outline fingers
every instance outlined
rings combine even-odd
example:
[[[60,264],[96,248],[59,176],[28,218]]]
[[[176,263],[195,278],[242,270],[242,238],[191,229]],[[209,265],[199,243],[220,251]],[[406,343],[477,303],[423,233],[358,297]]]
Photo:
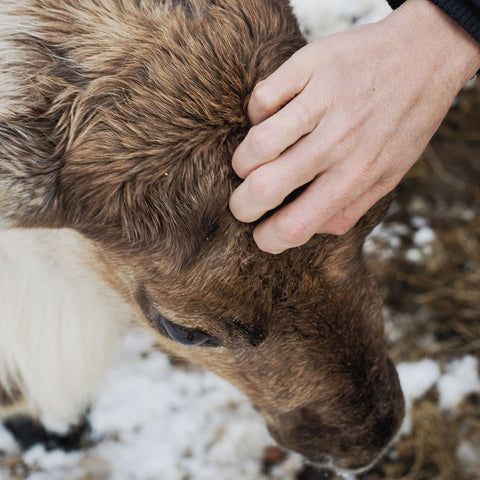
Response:
[[[366,211],[383,196],[395,186],[394,182],[374,182],[366,185],[353,175],[343,172],[329,170],[317,179],[295,200],[281,209],[270,218],[262,222],[254,231],[254,239],[260,249],[270,253],[277,254],[287,249],[303,245],[316,233],[343,234],[350,230]]]
[[[386,181],[380,181],[376,184],[368,191],[342,209],[324,223],[316,233],[328,233],[336,235],[343,235],[348,232],[369,209],[379,200],[393,190],[401,179]]]
[[[312,180],[315,175],[314,171],[304,169],[294,168],[294,165],[283,158],[267,164],[253,171],[241,185],[231,195],[229,207],[235,217],[241,221],[250,222],[257,220],[269,211],[281,204],[286,197],[294,190]]]
[[[266,79],[258,83],[254,89],[248,105],[248,112],[251,122],[255,125],[260,123],[272,115],[293,98],[306,86],[311,77],[311,62],[305,63],[303,59],[304,57],[301,50],[291,57]]]
[[[333,152],[321,150],[327,148],[319,142],[320,131],[315,131],[302,139],[276,159],[253,170],[231,195],[229,206],[235,217],[243,222],[251,222],[257,220],[269,211],[281,204],[286,197],[293,191],[311,181],[335,162],[336,158]]]
[[[303,55],[295,54],[265,80],[256,85],[248,105],[250,119],[254,125],[233,155],[232,164],[235,171],[240,177],[244,178],[257,167],[278,157],[283,151],[302,137],[313,130],[320,116],[316,118],[310,106],[298,97],[308,83],[311,75],[303,63]]]
[[[232,163],[234,169],[238,176],[245,178],[256,168],[277,158],[288,148],[304,136],[312,132],[321,119],[321,112],[314,112],[312,108],[305,104],[302,96],[298,96],[286,105],[282,109],[259,125],[252,127],[242,143],[238,147],[233,156]]]

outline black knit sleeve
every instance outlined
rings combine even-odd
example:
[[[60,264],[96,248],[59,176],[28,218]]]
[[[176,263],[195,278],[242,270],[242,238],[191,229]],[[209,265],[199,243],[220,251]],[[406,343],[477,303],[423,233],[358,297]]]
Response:
[[[400,6],[406,0],[387,0],[393,10],[394,9]]]
[[[468,32],[478,41],[480,42],[480,0],[430,0],[452,18]],[[403,0],[387,0],[392,8],[397,8],[405,1]]]

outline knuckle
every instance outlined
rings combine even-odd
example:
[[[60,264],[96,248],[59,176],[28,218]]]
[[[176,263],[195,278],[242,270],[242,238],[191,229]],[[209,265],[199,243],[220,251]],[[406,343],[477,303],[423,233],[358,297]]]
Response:
[[[337,218],[327,224],[324,229],[324,233],[333,234],[331,235],[341,236],[347,234],[351,229],[355,225],[356,221],[352,221],[352,219],[348,219],[344,218],[339,219]]]
[[[276,142],[274,137],[271,133],[269,129],[264,125],[260,125],[252,127],[249,133],[250,137],[250,143],[253,154],[259,159],[264,160],[269,160],[273,159],[276,155]]]
[[[261,170],[255,170],[248,176],[249,186],[249,192],[250,196],[254,202],[268,209],[276,206],[278,201],[277,194],[278,196],[278,188],[274,180],[266,175],[265,176]]]
[[[278,220],[277,227],[278,236],[286,243],[291,246],[298,246],[302,245],[307,242],[310,238],[312,236],[306,223],[299,220],[299,219],[288,217],[284,217]]]
[[[382,197],[390,192],[397,186],[401,179],[401,177],[399,178],[380,178],[377,183],[376,185],[376,189],[380,194]]]
[[[354,172],[352,172],[352,182],[359,178],[362,178],[364,182],[374,183],[376,180],[377,171],[378,167],[378,159],[375,155],[371,158],[368,158],[362,162],[358,162],[356,165],[356,168]]]
[[[276,103],[274,93],[265,81],[261,81],[257,83],[253,90],[250,101],[254,104],[256,110],[262,113],[267,113],[271,111],[274,107]]]
[[[316,124],[316,121],[314,113],[311,108],[302,101],[297,98],[292,107],[291,115],[295,118],[292,118],[292,123],[297,124],[305,125],[307,130],[310,131],[314,129]]]

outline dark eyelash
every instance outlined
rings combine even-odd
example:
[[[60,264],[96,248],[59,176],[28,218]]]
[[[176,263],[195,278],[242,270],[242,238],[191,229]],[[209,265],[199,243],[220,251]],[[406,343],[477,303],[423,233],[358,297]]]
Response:
[[[208,346],[218,346],[218,342],[209,335],[199,330],[191,329],[178,325],[164,318],[163,316],[159,315],[156,319],[157,322],[171,339],[182,345],[189,346],[197,346],[201,345]]]

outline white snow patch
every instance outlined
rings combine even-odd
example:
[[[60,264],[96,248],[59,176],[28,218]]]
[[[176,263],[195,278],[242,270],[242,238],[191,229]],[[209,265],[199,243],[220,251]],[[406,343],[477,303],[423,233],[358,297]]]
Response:
[[[464,441],[459,446],[457,450],[457,456],[461,463],[463,471],[468,475],[475,479],[476,473],[478,473],[478,468],[480,468],[480,460],[478,457],[478,451],[470,442]]]
[[[65,435],[69,433],[70,427],[68,423],[61,421],[48,415],[42,415],[41,418],[41,422],[46,429],[51,432],[60,435]]]
[[[423,258],[422,253],[421,251],[415,248],[411,248],[406,251],[405,256],[406,260],[412,263],[419,263],[421,262]]]
[[[427,220],[425,217],[419,216],[415,216],[411,218],[411,222],[412,226],[416,229],[419,229],[427,225]]]
[[[23,460],[25,464],[35,471],[37,470],[50,471],[62,471],[70,475],[77,467],[78,462],[82,455],[81,452],[73,452],[67,453],[61,450],[46,451],[44,446],[37,445],[33,447],[23,455]]]
[[[435,232],[431,228],[427,226],[423,226],[416,231],[413,236],[413,240],[414,244],[418,246],[423,247],[430,244],[435,238]]]
[[[407,435],[412,432],[412,422],[410,413],[413,402],[417,399],[422,397],[427,391],[437,383],[441,375],[440,368],[435,361],[429,359],[425,359],[418,362],[408,363],[402,363],[397,366],[397,370],[405,399],[406,409],[406,415],[401,429],[401,433]]]
[[[349,474],[343,473],[342,476],[344,480],[356,480],[357,478],[357,477],[351,474]]]
[[[9,454],[15,454],[18,450],[18,446],[11,434],[5,428],[1,422],[0,425],[0,453]]]
[[[413,247],[407,250],[405,254],[405,259],[412,263],[421,263],[426,260],[426,258],[432,255],[434,251],[432,243],[435,239],[435,233],[433,229],[429,227],[425,218],[421,216],[416,216],[411,219],[412,227],[415,229],[412,236]]]
[[[439,399],[439,405],[442,410],[450,410],[456,407],[466,395],[475,392],[480,392],[480,380],[478,372],[478,359],[468,354],[467,356],[449,363],[446,368],[446,372],[441,378],[438,383]]]
[[[434,361],[430,359],[425,359],[418,362],[408,363],[402,363],[397,366],[397,370],[399,375],[401,385],[406,401],[410,403],[417,399],[422,397],[439,379],[441,374],[439,365]]]
[[[53,474],[49,471],[45,472],[31,472],[26,479],[27,480],[84,480],[81,471],[77,469],[71,469],[66,466],[64,470],[63,468],[58,474]],[[11,478],[7,478],[7,480],[12,480]]]
[[[400,248],[402,244],[400,236],[404,230],[399,228],[397,225],[388,225],[382,222],[376,226],[368,236],[363,247],[364,254],[372,254],[379,255],[381,261],[385,261],[393,257]]]
[[[203,371],[188,372],[172,369],[166,355],[153,351],[146,358],[128,359],[112,371],[93,408],[90,417],[95,434],[104,439],[95,450],[95,454],[110,463],[115,480],[142,479],[157,477],[174,480],[191,477],[197,480],[217,478],[259,479],[263,448],[272,443],[260,416],[254,412],[246,398],[230,384],[209,372]]]
[[[477,213],[477,211],[473,208],[466,208],[468,209],[463,208],[460,213],[460,218],[465,221],[468,222],[472,221],[476,215]]]
[[[450,410],[456,407],[466,395],[475,392],[480,392],[480,379],[478,371],[478,360],[470,354],[448,364],[445,369],[445,373],[443,375],[439,366],[435,361],[428,359],[411,363],[402,363],[397,366],[399,377],[406,403],[406,416],[400,432],[406,435],[411,434],[412,424],[410,413],[413,402],[421,397],[431,388],[436,386],[439,393],[439,408],[446,410]]]

